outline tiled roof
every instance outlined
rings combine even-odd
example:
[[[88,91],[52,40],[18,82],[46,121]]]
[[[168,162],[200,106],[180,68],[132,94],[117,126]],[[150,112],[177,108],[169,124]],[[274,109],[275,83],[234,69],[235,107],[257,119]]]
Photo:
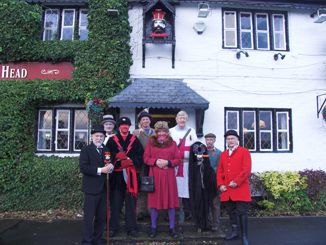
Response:
[[[135,79],[133,83],[111,99],[110,107],[129,108],[143,107],[162,108],[184,108],[207,109],[209,105],[209,102],[189,87],[181,80],[153,79]]]

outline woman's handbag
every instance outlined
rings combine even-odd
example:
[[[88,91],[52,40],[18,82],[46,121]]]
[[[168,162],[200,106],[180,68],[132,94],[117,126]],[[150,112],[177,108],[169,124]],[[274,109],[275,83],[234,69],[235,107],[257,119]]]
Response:
[[[141,179],[141,190],[142,192],[146,192],[150,193],[154,192],[155,188],[154,187],[154,176],[142,176]]]

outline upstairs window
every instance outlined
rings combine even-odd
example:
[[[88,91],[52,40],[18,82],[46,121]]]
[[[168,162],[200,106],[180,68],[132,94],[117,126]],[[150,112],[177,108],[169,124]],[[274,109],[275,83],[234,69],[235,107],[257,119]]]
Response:
[[[76,39],[83,40],[87,40],[88,36],[88,18],[87,20],[88,10],[86,9],[79,9],[81,10],[73,9],[48,9],[44,11],[43,39],[44,41],[53,40],[75,40],[75,33],[78,33],[78,38]]]
[[[37,152],[60,153],[68,153],[79,152],[81,148],[89,143],[89,122],[86,110],[77,108],[45,108],[43,109],[39,109],[38,114],[38,130],[36,139],[37,143]]]
[[[257,11],[250,10],[246,11],[232,10],[227,10],[223,9],[223,48],[255,49],[260,50],[288,50],[287,29],[287,16],[285,12]]]
[[[268,109],[246,108],[226,108],[225,113],[226,123],[225,127],[226,131],[232,129],[237,131],[241,137],[240,144],[253,152],[292,152],[293,148],[292,143],[291,109]]]

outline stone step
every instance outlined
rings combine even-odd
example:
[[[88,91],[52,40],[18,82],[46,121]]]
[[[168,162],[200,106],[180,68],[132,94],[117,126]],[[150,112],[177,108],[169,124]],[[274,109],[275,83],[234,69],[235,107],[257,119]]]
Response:
[[[126,232],[122,229],[117,233],[115,237],[110,238],[110,243],[115,245],[120,244],[139,244],[158,245],[162,244],[167,245],[192,245],[213,244],[220,245],[224,244],[224,240],[217,237],[217,233],[213,231],[206,231],[198,232],[192,222],[186,222],[182,227],[182,231],[179,226],[176,229],[179,238],[175,239],[171,238],[168,233],[169,227],[167,222],[162,222],[158,223],[158,228],[157,235],[154,239],[149,237],[150,226],[150,222],[138,222],[138,237],[133,237],[127,236]],[[225,221],[226,220],[222,220],[221,226],[223,231],[227,232]],[[124,227],[122,223],[121,227]]]

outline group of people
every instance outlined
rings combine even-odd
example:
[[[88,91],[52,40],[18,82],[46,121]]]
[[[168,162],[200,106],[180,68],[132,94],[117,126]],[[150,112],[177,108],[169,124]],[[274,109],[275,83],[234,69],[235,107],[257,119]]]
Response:
[[[187,126],[188,116],[185,111],[180,111],[176,116],[176,126],[170,129],[166,121],[159,121],[151,128],[151,116],[147,110],[143,110],[138,115],[138,128],[131,134],[130,130],[131,122],[128,117],[121,117],[116,122],[112,115],[104,115],[102,125],[95,125],[91,132],[92,142],[81,150],[80,159],[80,170],[83,174],[82,189],[84,193],[83,245],[98,245],[103,244],[102,236],[107,222],[110,237],[114,237],[120,229],[120,217],[121,211],[124,205],[125,227],[128,236],[137,237],[137,220],[149,214],[151,221],[149,235],[152,239],[157,235],[159,210],[166,210],[169,223],[169,235],[173,238],[177,238],[176,221],[181,229],[186,217],[192,219],[198,232],[210,229],[216,232],[216,236],[227,240],[238,239],[240,230],[243,245],[248,244],[248,234],[247,229],[249,204],[251,200],[249,184],[249,178],[251,171],[251,160],[249,151],[239,145],[239,136],[235,130],[229,130],[224,134],[227,148],[223,153],[214,146],[216,137],[212,132],[205,135],[205,144],[199,141],[194,129]],[[220,221],[220,203],[225,202],[230,219],[231,227],[229,234],[225,235],[221,228]],[[141,192],[140,187],[140,177],[149,175],[154,177],[154,191],[149,193]]]

